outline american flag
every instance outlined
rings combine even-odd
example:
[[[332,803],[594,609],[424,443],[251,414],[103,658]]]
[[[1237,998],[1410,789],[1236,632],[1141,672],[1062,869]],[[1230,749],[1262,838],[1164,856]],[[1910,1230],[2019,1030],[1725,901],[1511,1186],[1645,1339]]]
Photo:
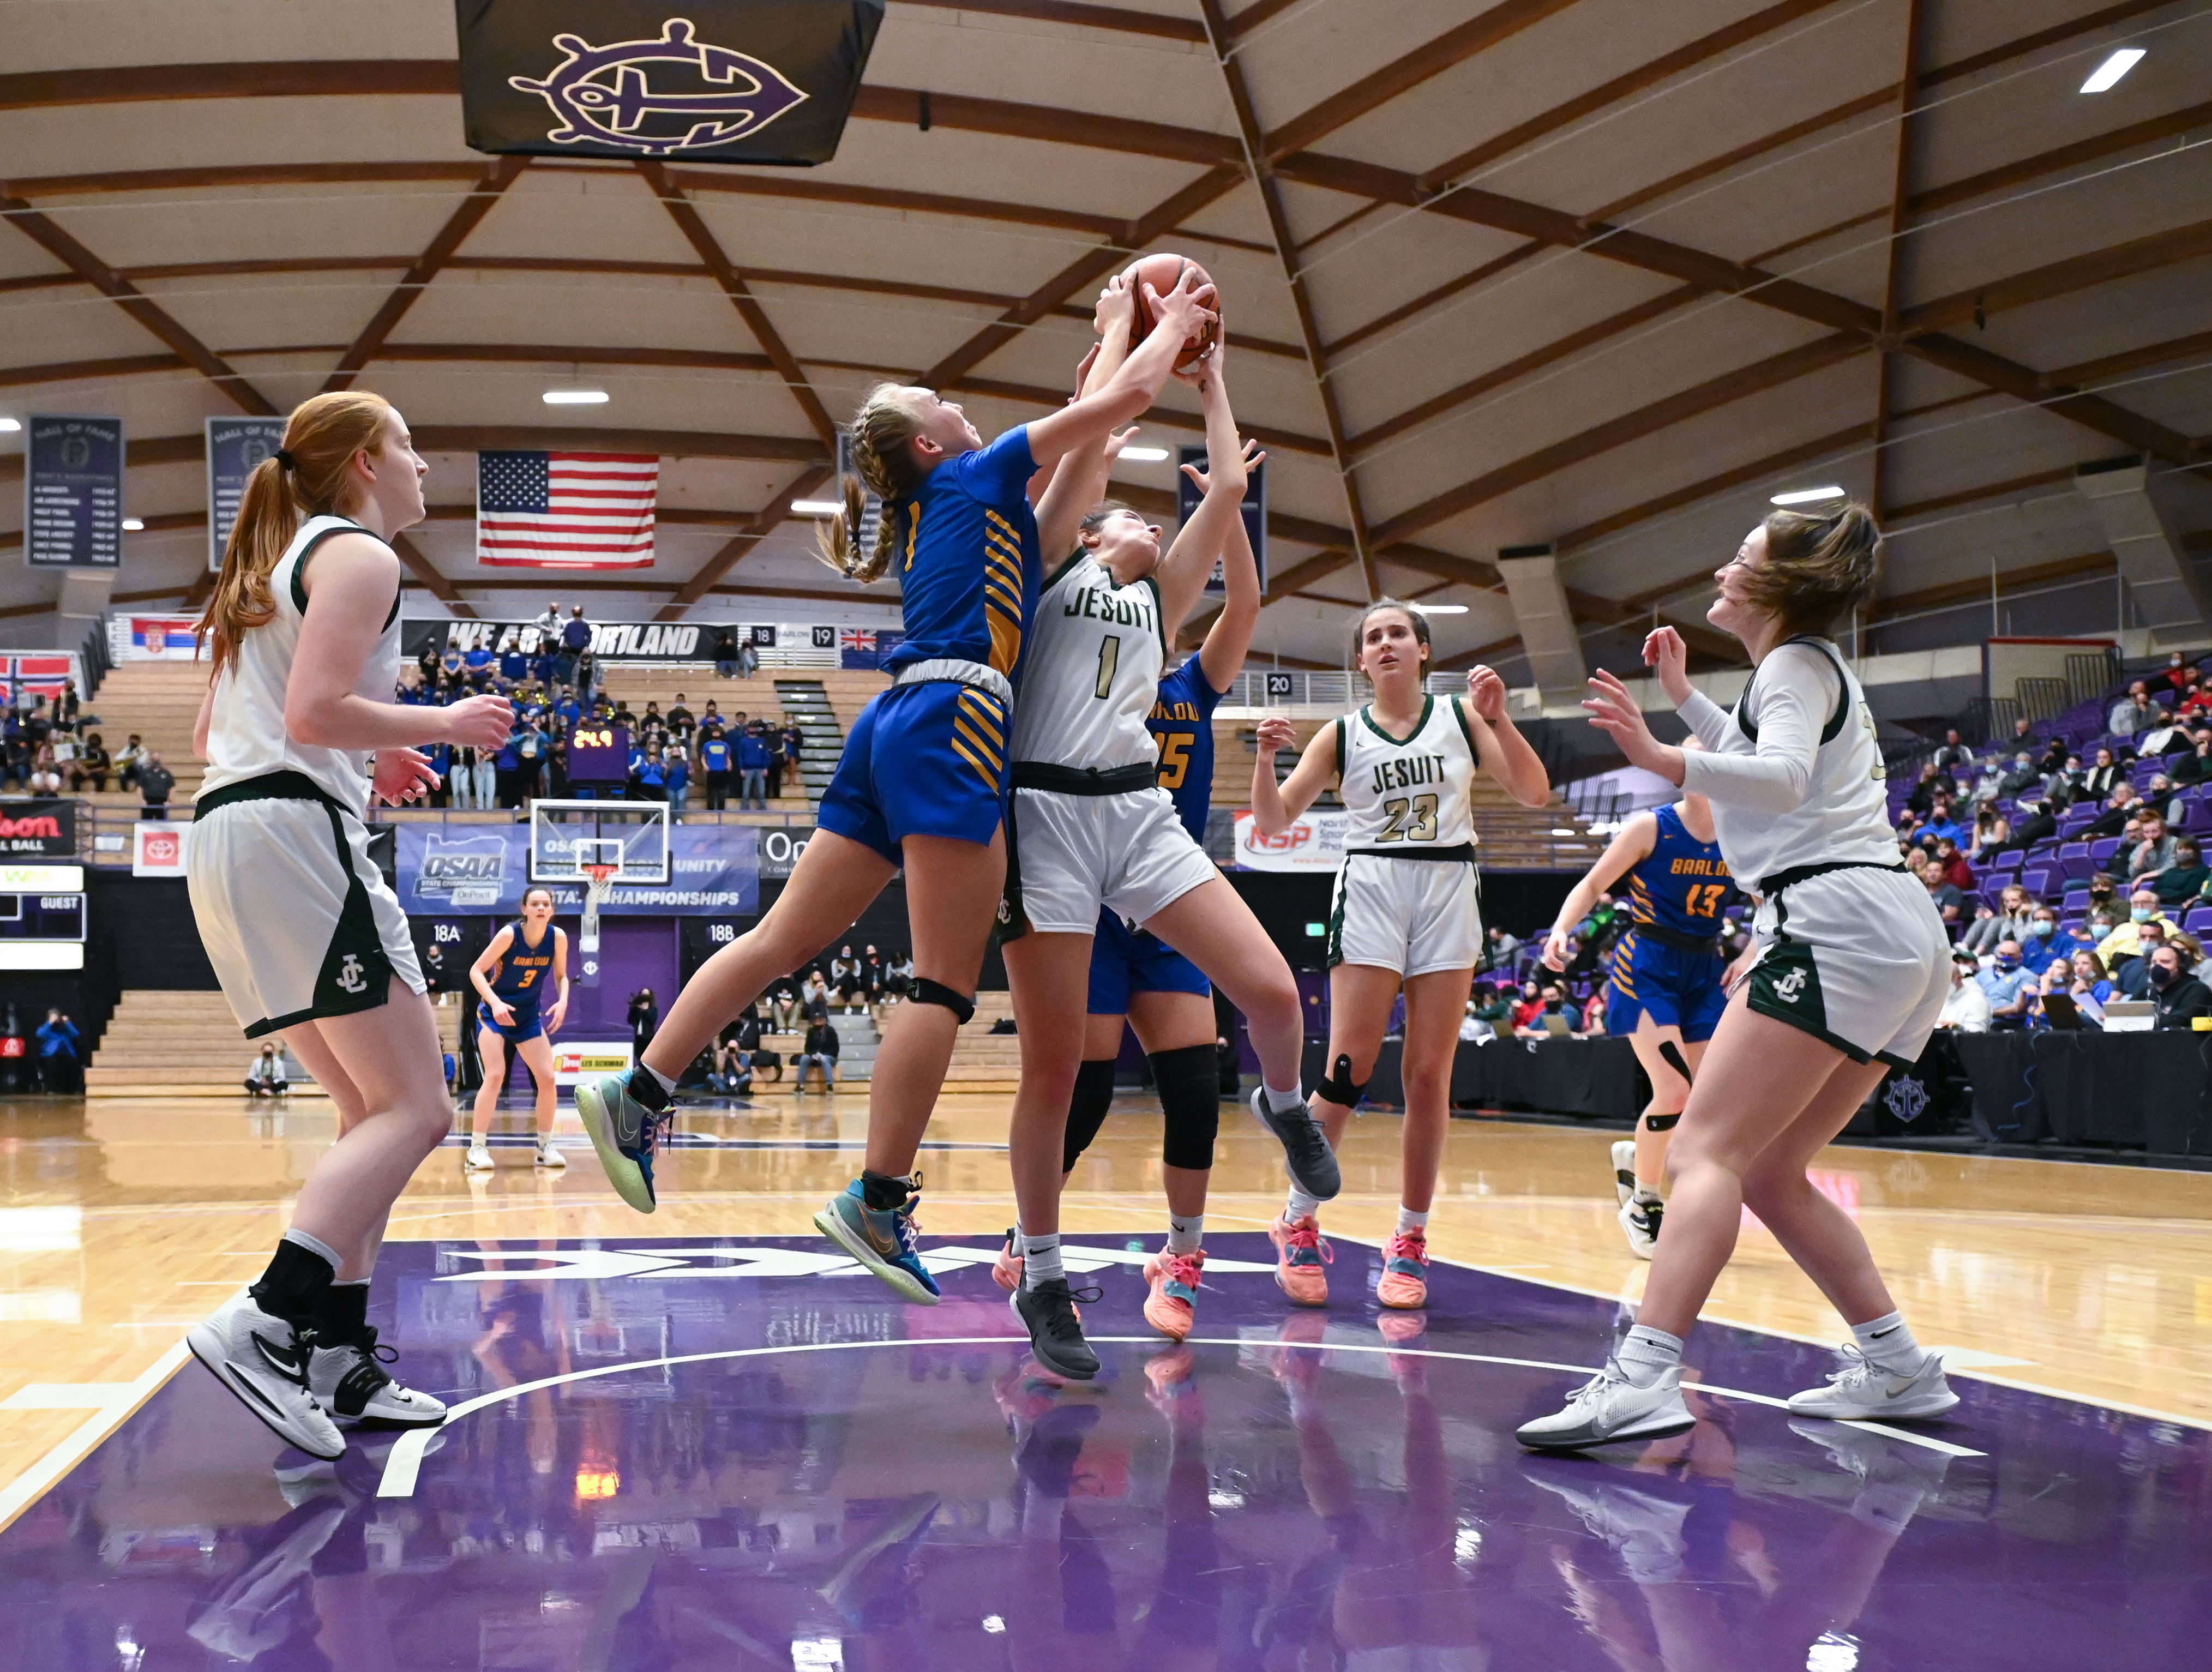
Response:
[[[652,567],[657,457],[586,452],[488,451],[478,453],[478,561],[482,565],[584,569],[637,568]]]

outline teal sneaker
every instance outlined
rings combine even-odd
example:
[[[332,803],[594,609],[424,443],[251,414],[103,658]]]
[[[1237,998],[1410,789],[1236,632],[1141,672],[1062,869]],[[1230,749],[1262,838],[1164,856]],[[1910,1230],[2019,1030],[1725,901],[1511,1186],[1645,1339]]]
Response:
[[[941,1296],[939,1286],[923,1264],[915,1241],[918,1230],[913,1219],[919,1195],[918,1188],[902,1207],[884,1212],[866,1207],[862,1182],[857,1179],[814,1217],[816,1226],[859,1262],[905,1298],[918,1304],[935,1305]]]
[[[615,1074],[577,1085],[575,1097],[578,1113],[611,1183],[625,1201],[641,1213],[652,1213],[656,1207],[653,1170],[659,1129],[669,1116],[654,1114],[629,1095],[626,1074]]]

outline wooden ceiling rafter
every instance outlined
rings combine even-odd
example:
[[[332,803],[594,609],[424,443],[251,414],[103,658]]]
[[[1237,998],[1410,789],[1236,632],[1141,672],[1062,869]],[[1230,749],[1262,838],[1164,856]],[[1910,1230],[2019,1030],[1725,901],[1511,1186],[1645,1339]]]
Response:
[[[1906,0],[1904,24],[1903,60],[1894,122],[1895,149],[1881,317],[1874,403],[1871,502],[1877,521],[1886,526],[1893,400],[1901,312],[1911,250],[1906,235],[1912,214],[1911,206],[1917,167],[1919,137],[1926,125],[1913,123],[1921,94],[1920,69],[1926,32],[1925,0]]]
[[[732,568],[789,516],[791,502],[818,492],[835,477],[835,459],[805,469],[772,496],[765,506],[696,570],[655,617],[661,622],[678,620],[720,583]]]

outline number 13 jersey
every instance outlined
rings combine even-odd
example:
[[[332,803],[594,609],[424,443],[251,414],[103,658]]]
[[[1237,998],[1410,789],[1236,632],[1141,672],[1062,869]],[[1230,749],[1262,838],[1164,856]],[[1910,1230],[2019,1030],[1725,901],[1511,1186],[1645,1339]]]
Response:
[[[1165,648],[1158,586],[1150,578],[1117,587],[1110,572],[1085,550],[1073,557],[1043,583],[1031,628],[1030,648],[1014,722],[1014,760],[1105,770],[1154,762],[1158,748],[1147,725],[1164,666]]]
[[[1403,740],[1390,736],[1376,721],[1370,705],[1336,720],[1336,747],[1342,798],[1349,815],[1345,843],[1347,852],[1370,850],[1383,854],[1469,847],[1474,841],[1470,807],[1471,783],[1479,762],[1472,734],[1456,698],[1426,696],[1418,725]]]

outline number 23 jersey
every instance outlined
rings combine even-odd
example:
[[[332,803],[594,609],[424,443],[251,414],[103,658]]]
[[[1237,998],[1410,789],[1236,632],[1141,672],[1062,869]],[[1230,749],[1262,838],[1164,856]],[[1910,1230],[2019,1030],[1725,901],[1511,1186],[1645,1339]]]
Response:
[[[1158,750],[1148,725],[1166,656],[1158,587],[1150,577],[1118,587],[1109,570],[1085,550],[1073,557],[1045,581],[1039,596],[1015,719],[1013,759],[1103,770],[1153,763]]]
[[[1340,717],[1334,725],[1341,796],[1349,815],[1345,842],[1346,851],[1370,849],[1383,852],[1468,846],[1474,841],[1470,809],[1471,786],[1479,761],[1470,728],[1455,697],[1425,696],[1419,723],[1403,740],[1392,737],[1376,722],[1371,706]]]

